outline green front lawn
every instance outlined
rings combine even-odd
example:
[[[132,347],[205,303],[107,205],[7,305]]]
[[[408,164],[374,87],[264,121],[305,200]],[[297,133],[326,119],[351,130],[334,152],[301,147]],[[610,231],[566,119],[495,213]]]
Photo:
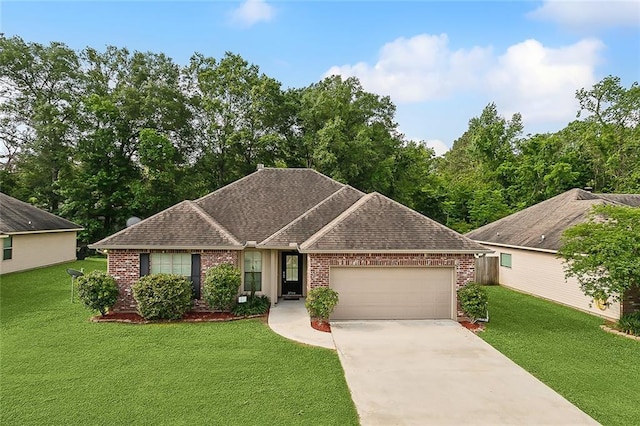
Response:
[[[6,275],[0,278],[0,423],[5,425],[46,424],[72,425],[125,424],[243,425],[252,424],[284,425],[288,424],[339,425],[358,424],[357,416],[337,354],[327,349],[308,347],[291,342],[275,334],[260,319],[222,323],[159,324],[141,325],[89,322],[90,313],[78,302],[70,303],[70,280],[66,268],[105,269],[105,260],[89,260],[26,272]]]
[[[480,334],[482,338],[563,396],[603,425],[630,425],[640,423],[640,342],[604,332],[599,327],[604,321],[594,316],[501,287],[487,287],[489,294],[490,321],[485,332]]]

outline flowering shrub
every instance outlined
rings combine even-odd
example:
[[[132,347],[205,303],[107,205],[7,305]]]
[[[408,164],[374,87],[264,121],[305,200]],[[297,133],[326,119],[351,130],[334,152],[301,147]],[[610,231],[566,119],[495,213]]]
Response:
[[[309,290],[305,303],[305,305],[309,313],[312,318],[318,318],[322,320],[328,320],[339,300],[339,296],[336,291],[328,287],[317,287]]]

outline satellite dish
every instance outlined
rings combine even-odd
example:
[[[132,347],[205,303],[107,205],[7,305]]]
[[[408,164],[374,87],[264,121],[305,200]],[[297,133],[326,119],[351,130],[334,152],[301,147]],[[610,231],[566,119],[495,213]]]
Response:
[[[140,222],[141,220],[139,217],[133,216],[126,220],[126,227],[130,227]]]

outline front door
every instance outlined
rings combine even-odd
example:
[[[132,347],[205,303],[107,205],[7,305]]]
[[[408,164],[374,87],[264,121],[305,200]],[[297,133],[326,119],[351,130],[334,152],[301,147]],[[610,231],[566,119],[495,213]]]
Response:
[[[302,254],[294,252],[286,252],[282,254],[282,296],[293,295],[302,295]]]

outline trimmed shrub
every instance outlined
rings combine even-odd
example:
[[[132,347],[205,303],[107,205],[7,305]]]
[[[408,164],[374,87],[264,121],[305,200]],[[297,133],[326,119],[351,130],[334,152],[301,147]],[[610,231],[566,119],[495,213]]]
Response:
[[[488,295],[486,289],[476,283],[471,283],[459,289],[457,293],[461,308],[474,324],[478,319],[487,317],[488,307]]]
[[[241,282],[241,277],[240,270],[236,267],[230,264],[225,263],[210,268],[206,273],[204,283],[204,298],[212,309],[218,311],[228,312],[232,310],[236,304],[236,300]]]
[[[309,313],[312,318],[318,318],[325,321],[328,320],[339,300],[339,296],[336,291],[328,287],[317,287],[309,290],[305,303],[305,305]]]
[[[163,273],[144,276],[137,282],[132,287],[134,299],[136,300],[138,313],[145,319],[180,319],[185,313],[191,309],[193,293],[190,281],[184,276],[173,274],[165,274]]]
[[[233,314],[239,316],[262,315],[266,313],[269,309],[271,304],[269,298],[265,295],[258,296],[254,295],[247,295],[247,302],[243,303],[238,303],[232,310]]]
[[[629,313],[622,315],[618,322],[618,326],[623,332],[635,335],[640,337],[640,310],[635,312]]]
[[[101,315],[105,315],[107,311],[113,307],[117,301],[119,291],[116,280],[104,271],[94,270],[85,275],[78,277],[75,282],[79,298],[86,307],[95,311],[99,311]]]

